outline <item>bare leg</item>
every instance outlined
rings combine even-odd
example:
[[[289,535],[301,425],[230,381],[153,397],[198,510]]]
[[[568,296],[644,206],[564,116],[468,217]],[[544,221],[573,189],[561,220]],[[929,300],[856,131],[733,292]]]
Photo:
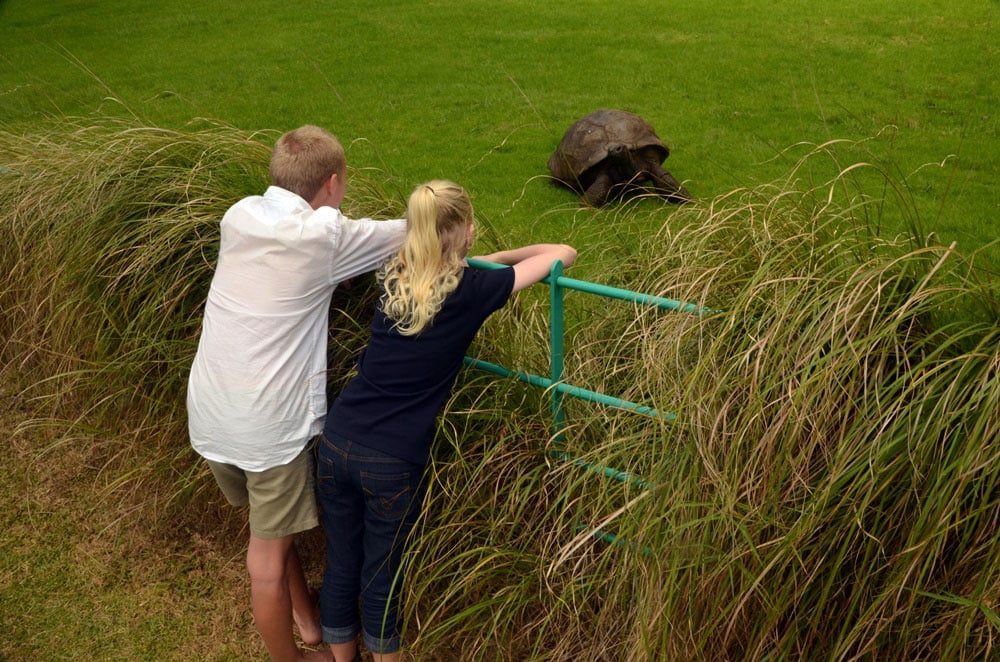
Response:
[[[354,662],[358,657],[357,643],[354,641],[350,642],[337,644],[331,644],[330,648],[336,662]]]
[[[342,644],[331,644],[330,648],[334,656],[336,662],[354,662],[361,659],[357,649],[356,641]],[[379,653],[373,653],[373,658],[374,662],[400,662],[401,656],[399,652],[385,654]]]
[[[297,551],[293,545],[289,551],[286,569],[291,600],[293,620],[298,628],[303,643],[310,646],[315,646],[322,643],[322,637],[319,610],[315,595],[308,587]]]
[[[247,565],[251,580],[251,603],[255,624],[263,639],[272,660],[276,662],[297,662],[304,659],[331,659],[328,651],[304,653],[298,649],[292,634],[292,610],[293,602],[291,584],[297,584],[299,580],[292,581],[289,575],[290,559],[293,549],[292,536],[276,539],[262,539],[251,535],[247,556]],[[294,591],[308,593],[304,578]],[[301,577],[301,568],[296,554],[294,564]]]

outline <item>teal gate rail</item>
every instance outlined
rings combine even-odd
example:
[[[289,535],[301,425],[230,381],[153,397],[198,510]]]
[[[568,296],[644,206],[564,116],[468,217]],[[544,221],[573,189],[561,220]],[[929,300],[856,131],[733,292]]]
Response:
[[[559,260],[552,264],[550,275],[543,280],[550,288],[550,375],[546,377],[508,368],[467,356],[463,359],[467,366],[505,377],[512,377],[533,386],[550,390],[553,435],[558,443],[565,424],[563,397],[568,396],[648,416],[674,421],[677,415],[609,395],[563,382],[564,360],[564,294],[566,290],[573,290],[609,298],[655,307],[660,309],[700,315],[716,311],[689,303],[570,278],[563,275],[563,265]],[[609,467],[594,465],[556,447],[550,455],[585,470],[594,471],[619,481],[633,484],[639,487],[648,487],[646,480],[638,476]],[[470,258],[470,266],[481,269],[501,269],[507,266]],[[615,535],[596,529],[593,534],[606,542],[621,543]]]

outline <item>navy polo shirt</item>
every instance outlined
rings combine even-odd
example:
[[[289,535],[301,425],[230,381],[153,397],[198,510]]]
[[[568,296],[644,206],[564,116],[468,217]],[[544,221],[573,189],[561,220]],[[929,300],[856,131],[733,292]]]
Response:
[[[393,322],[377,307],[371,327],[370,339],[358,362],[358,373],[334,402],[326,418],[325,431],[328,436],[337,436],[416,464],[425,465],[434,434],[436,417],[448,397],[469,346],[478,330],[492,312],[502,307],[511,295],[514,281],[514,270],[510,268],[482,271],[466,267],[458,287],[446,300],[431,324],[415,336],[403,336],[392,328]]]

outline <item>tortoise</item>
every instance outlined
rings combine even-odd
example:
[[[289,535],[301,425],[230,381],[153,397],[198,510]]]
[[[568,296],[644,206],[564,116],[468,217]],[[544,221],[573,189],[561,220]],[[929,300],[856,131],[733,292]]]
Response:
[[[556,184],[574,190],[593,206],[603,206],[611,197],[640,190],[640,185],[648,181],[659,195],[674,203],[683,203],[692,200],[691,194],[661,165],[669,155],[669,149],[660,139],[650,124],[636,114],[620,110],[600,109],[580,119],[570,126],[547,163]]]

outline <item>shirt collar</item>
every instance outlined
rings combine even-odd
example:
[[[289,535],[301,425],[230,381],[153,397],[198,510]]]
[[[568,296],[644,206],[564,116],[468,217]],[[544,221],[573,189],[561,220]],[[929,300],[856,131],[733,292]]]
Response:
[[[281,187],[271,185],[266,189],[263,198],[284,204],[293,204],[305,210],[311,209],[309,203],[300,196]]]

